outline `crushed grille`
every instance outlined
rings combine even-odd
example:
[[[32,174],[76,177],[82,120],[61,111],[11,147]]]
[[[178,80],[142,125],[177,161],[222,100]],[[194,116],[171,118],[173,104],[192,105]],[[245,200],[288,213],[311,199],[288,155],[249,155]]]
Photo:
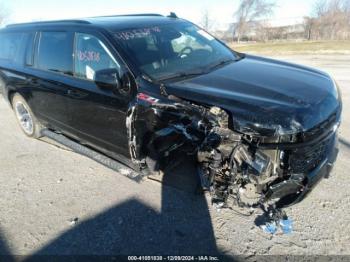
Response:
[[[306,173],[310,172],[320,165],[324,161],[327,156],[328,152],[331,148],[332,141],[334,140],[334,135],[332,137],[320,142],[312,147],[299,148],[293,151],[290,155],[289,161],[289,165],[291,169],[294,173]]]

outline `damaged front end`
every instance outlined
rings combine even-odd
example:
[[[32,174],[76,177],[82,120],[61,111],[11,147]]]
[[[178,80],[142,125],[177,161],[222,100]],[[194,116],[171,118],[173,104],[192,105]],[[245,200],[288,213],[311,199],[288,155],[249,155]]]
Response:
[[[145,94],[139,93],[128,113],[127,123],[130,153],[134,162],[140,165],[141,169],[150,173],[162,171],[171,161],[175,155],[190,155],[197,160],[198,172],[203,190],[209,191],[212,197],[212,202],[224,207],[256,207],[267,204],[281,208],[300,201],[321,178],[328,175],[336,157],[337,151],[337,131],[339,120],[336,115],[332,116],[318,127],[306,133],[284,136],[267,137],[237,132],[234,128],[234,116],[219,107],[196,104],[176,97],[167,95],[165,99],[159,100]]]

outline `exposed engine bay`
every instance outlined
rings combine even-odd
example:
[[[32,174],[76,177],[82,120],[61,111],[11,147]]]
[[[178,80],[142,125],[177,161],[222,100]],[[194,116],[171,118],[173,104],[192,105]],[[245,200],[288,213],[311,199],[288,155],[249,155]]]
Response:
[[[267,204],[280,208],[299,201],[308,190],[309,179],[306,174],[325,164],[328,151],[334,147],[336,132],[332,131],[329,135],[320,142],[310,145],[299,147],[290,146],[285,149],[278,143],[269,147],[262,147],[261,145],[265,138],[235,132],[232,123],[233,116],[218,107],[200,106],[173,96],[167,96],[167,100],[161,101],[141,93],[129,111],[127,121],[130,152],[133,161],[139,164],[141,168],[150,172],[162,171],[175,154],[190,155],[197,159],[198,171],[202,189],[211,193],[212,202],[224,207],[257,207]],[[299,137],[289,136],[290,141],[294,142]]]

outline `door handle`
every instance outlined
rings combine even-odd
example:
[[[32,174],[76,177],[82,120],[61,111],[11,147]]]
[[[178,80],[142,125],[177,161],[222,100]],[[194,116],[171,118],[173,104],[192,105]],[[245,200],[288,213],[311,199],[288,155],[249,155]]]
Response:
[[[78,94],[78,92],[74,90],[69,89],[68,91],[67,89],[67,95],[70,96],[76,97]]]
[[[86,94],[82,92],[76,90],[70,89],[67,90],[67,94],[69,97],[76,98],[82,98],[86,96]]]
[[[38,85],[38,79],[36,78],[28,78],[27,81],[27,83],[36,85],[37,83]]]

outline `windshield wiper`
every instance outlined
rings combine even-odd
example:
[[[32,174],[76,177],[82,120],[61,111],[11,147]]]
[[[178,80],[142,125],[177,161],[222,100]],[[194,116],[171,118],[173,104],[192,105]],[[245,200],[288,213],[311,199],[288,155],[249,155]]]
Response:
[[[177,79],[188,78],[206,74],[210,73],[209,72],[227,64],[238,61],[240,59],[234,60],[236,59],[226,59],[222,60],[218,61],[220,62],[213,63],[207,66],[204,70],[191,72],[180,72],[173,75],[158,79],[158,81],[172,80]]]
[[[233,62],[237,61],[239,60],[229,59],[225,59],[223,60],[219,60],[221,61],[212,64],[208,66],[208,70],[210,70],[211,71],[216,69],[220,67],[230,63]]]
[[[205,71],[201,71],[197,72],[187,72],[189,73],[184,72],[180,72],[176,74],[162,78],[158,79],[158,81],[172,80],[177,79],[188,78],[197,76],[202,75],[208,73]]]

